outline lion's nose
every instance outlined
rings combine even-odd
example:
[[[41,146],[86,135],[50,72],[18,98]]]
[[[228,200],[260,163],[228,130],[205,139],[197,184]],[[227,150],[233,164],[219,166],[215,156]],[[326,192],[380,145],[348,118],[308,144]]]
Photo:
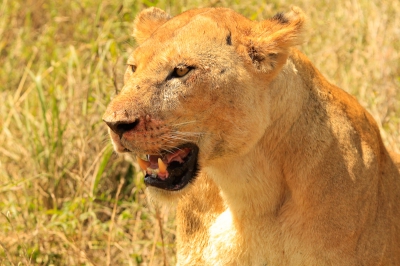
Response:
[[[120,121],[112,122],[104,120],[104,121],[110,128],[113,132],[117,134],[121,138],[124,133],[135,129],[139,123],[139,119],[137,119],[132,122],[133,121]]]

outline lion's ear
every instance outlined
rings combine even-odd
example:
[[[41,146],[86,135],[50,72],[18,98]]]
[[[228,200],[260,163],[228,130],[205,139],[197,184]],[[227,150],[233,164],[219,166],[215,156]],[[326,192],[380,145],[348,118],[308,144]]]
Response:
[[[170,19],[171,17],[169,14],[159,8],[151,7],[140,12],[135,19],[134,24],[133,36],[138,44],[140,44],[150,37],[155,30]]]
[[[292,7],[290,12],[286,13],[279,13],[270,19],[258,23],[257,25],[252,31],[249,41],[247,45],[248,53],[253,63],[258,70],[267,73],[280,68],[286,61],[290,47],[303,43],[303,34],[305,26],[305,16],[302,10],[296,7]]]

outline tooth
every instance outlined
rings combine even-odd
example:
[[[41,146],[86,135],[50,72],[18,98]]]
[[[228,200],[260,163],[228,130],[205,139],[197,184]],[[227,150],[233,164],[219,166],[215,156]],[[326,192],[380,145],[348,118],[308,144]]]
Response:
[[[144,160],[139,157],[137,157],[137,161],[140,167],[143,171],[146,171],[150,164],[150,162]]]
[[[158,157],[158,161],[159,173],[163,174],[166,173],[167,165],[165,165],[165,164],[160,157],[159,159]]]

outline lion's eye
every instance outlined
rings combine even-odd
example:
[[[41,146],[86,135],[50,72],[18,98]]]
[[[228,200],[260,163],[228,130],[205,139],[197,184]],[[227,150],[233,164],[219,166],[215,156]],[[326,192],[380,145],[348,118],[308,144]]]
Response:
[[[136,70],[136,66],[134,65],[129,65],[130,68],[133,74]]]
[[[192,69],[186,66],[181,66],[176,68],[175,67],[173,74],[173,76],[180,77],[182,77],[186,75],[186,74]]]

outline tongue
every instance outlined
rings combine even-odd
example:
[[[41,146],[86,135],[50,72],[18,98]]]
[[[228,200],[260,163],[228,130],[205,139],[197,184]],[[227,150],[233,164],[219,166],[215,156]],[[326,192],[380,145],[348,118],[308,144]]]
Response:
[[[188,148],[183,148],[174,153],[170,154],[167,155],[166,158],[168,164],[174,161],[176,161],[180,163],[182,163],[184,162],[184,158],[190,153],[190,149]]]
[[[190,153],[190,149],[188,148],[184,148],[170,154],[167,154],[163,160],[164,163],[168,164],[174,161],[176,161],[182,164],[184,162],[184,158]],[[154,155],[149,155],[149,159],[148,157],[150,163],[149,168],[156,169],[158,168],[158,158],[162,158],[160,156]]]
[[[149,161],[150,163],[149,168],[156,169],[158,168],[158,158],[160,158],[160,156],[154,155],[149,155]]]

